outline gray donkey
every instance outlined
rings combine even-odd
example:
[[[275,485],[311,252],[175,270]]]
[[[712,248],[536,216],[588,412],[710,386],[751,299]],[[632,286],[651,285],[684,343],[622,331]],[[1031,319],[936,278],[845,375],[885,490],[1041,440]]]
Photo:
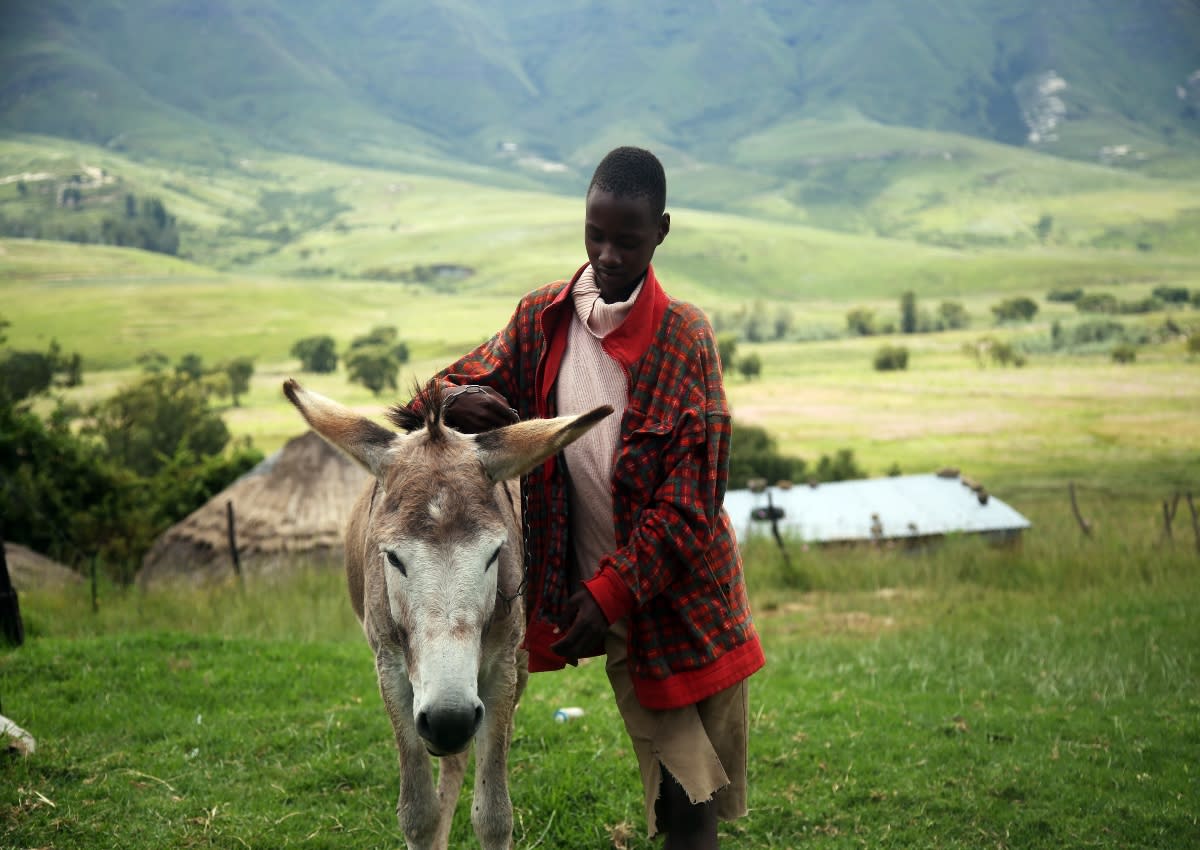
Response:
[[[445,849],[472,739],[477,745],[472,825],[484,850],[506,850],[511,846],[512,806],[508,791],[507,762],[515,709],[528,676],[526,653],[520,648],[525,622],[522,598],[523,558],[519,478],[574,441],[612,411],[603,406],[581,416],[522,422],[477,435],[464,435],[444,425],[441,418],[442,388],[433,382],[418,394],[415,406],[390,409],[389,420],[408,433],[396,433],[288,379],[283,392],[316,432],[375,476],[354,507],[346,530],[345,564],[351,602],[374,653],[380,691],[394,730],[400,765],[399,822],[409,850]],[[441,760],[436,790],[430,756]]]

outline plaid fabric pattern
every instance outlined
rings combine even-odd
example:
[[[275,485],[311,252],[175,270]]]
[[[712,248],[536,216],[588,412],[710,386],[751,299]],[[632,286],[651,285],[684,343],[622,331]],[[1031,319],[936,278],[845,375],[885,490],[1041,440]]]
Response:
[[[599,572],[587,585],[611,621],[628,616],[630,671],[639,700],[649,708],[671,708],[696,702],[747,677],[765,662],[749,608],[740,556],[730,521],[723,509],[731,428],[713,329],[700,309],[665,295],[651,270],[630,319],[638,312],[645,332],[613,353],[629,372],[629,394],[612,481],[618,549],[601,562]],[[572,280],[553,283],[524,295],[506,327],[438,375],[447,382],[486,384],[504,395],[523,417],[554,416],[554,393],[548,392],[562,348],[554,345],[556,335],[565,334],[572,307],[567,296]],[[547,648],[569,627],[567,566],[568,532],[565,469],[554,458],[526,477],[527,641],[533,670],[556,669],[565,662]],[[657,321],[647,321],[646,310],[652,310]]]

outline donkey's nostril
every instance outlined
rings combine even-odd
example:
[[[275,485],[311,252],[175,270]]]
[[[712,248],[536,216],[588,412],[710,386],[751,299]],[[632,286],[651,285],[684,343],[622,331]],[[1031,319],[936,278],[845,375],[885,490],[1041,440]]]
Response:
[[[436,755],[445,755],[460,752],[466,748],[480,726],[484,711],[482,703],[476,700],[474,707],[462,705],[450,707],[442,706],[429,710],[422,710],[417,714],[416,723],[418,733],[425,741],[428,749]]]

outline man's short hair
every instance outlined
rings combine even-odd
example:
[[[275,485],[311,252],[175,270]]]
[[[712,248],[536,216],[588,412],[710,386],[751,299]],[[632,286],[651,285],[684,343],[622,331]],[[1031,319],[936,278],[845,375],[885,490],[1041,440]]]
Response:
[[[656,156],[649,151],[638,147],[623,146],[610,151],[597,166],[588,189],[588,193],[597,188],[622,198],[647,198],[655,215],[662,216],[666,206],[666,181],[664,168]]]

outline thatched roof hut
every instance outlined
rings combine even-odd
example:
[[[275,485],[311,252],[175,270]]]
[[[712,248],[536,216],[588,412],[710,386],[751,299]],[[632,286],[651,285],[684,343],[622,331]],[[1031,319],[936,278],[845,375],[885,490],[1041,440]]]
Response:
[[[66,566],[61,564],[22,545],[9,542],[4,542],[5,557],[12,585],[19,591],[47,588],[60,588],[81,583],[83,579],[82,575]]]
[[[234,575],[228,539],[227,504],[233,503],[237,543],[243,574],[271,572],[299,562],[340,564],[343,554],[343,532],[352,507],[369,478],[368,473],[325,442],[313,431],[290,440],[285,446],[159,537],[144,559],[137,583],[144,587],[183,580],[195,583],[222,580]]]

